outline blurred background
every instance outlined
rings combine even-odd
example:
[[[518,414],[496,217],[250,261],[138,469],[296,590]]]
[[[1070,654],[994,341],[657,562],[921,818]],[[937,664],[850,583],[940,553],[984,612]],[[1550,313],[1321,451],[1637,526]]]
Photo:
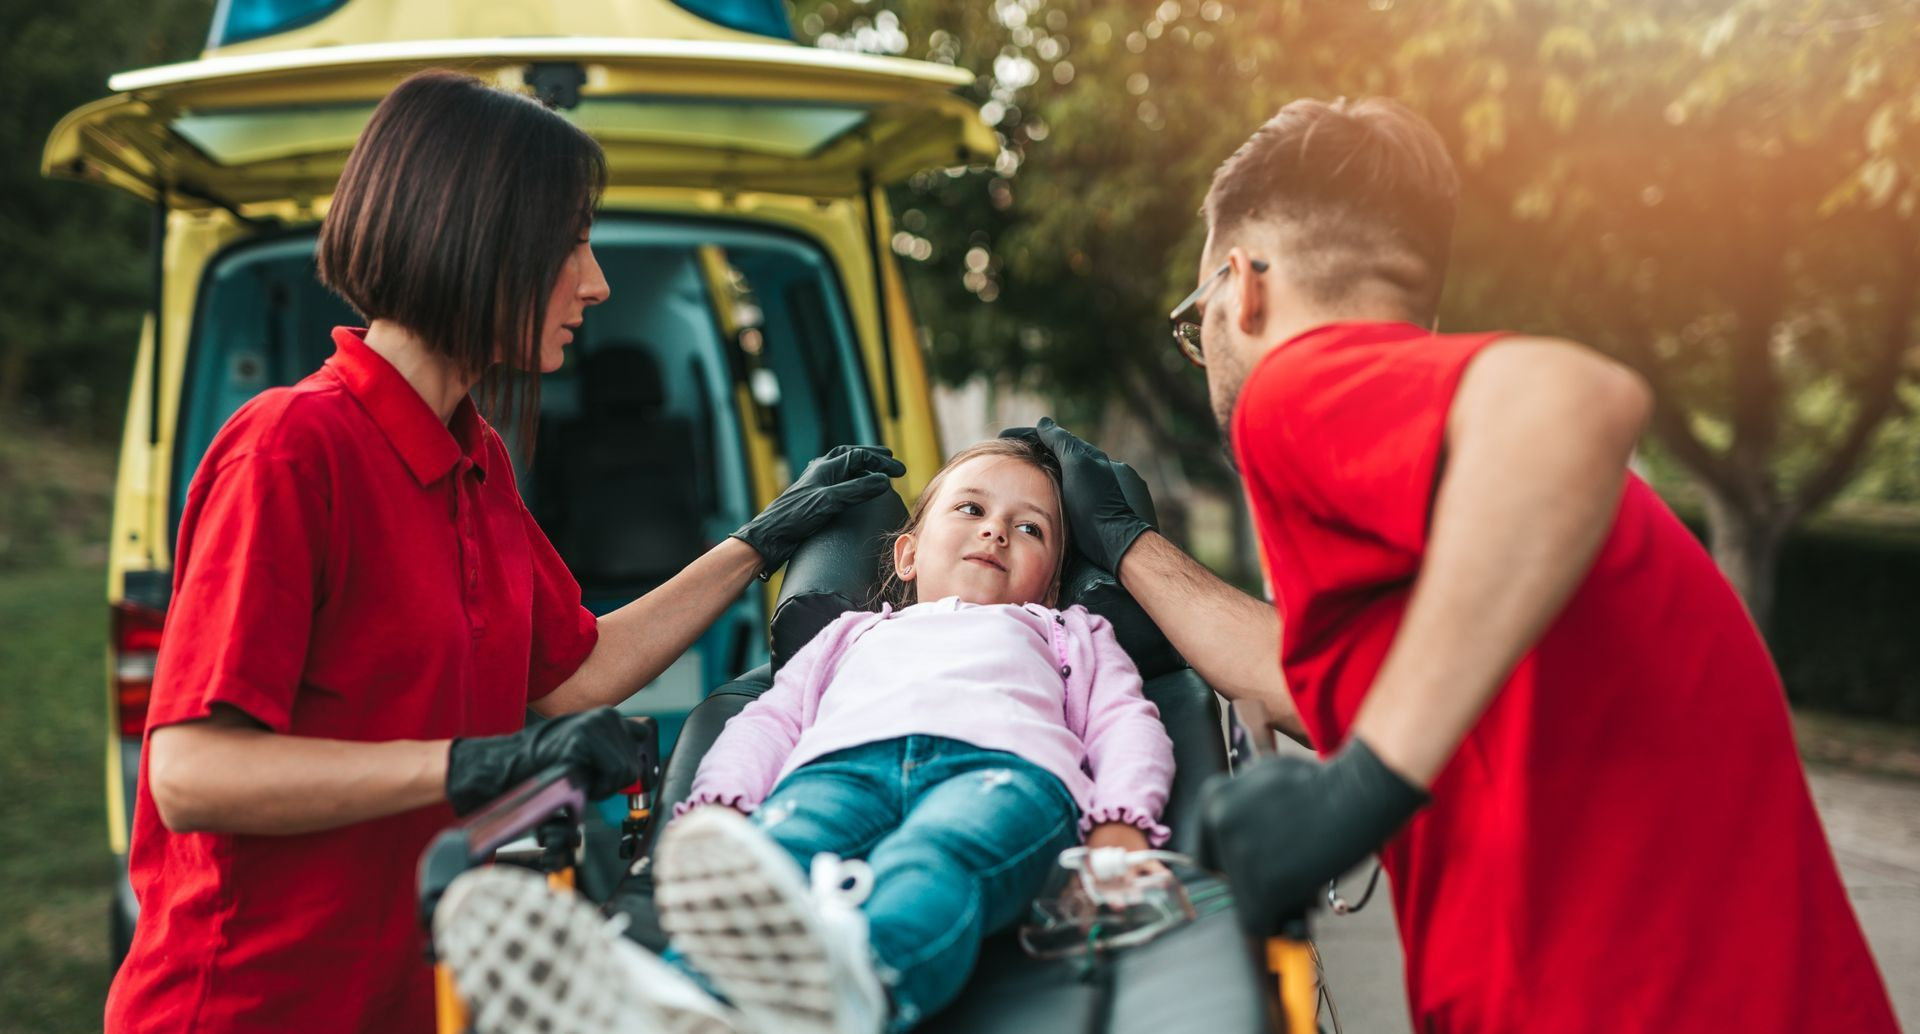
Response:
[[[1153,486],[1167,532],[1232,581],[1259,591],[1252,532],[1208,411],[1204,380],[1169,347],[1164,314],[1193,285],[1203,229],[1196,213],[1214,167],[1284,102],[1299,96],[1394,95],[1421,111],[1446,137],[1465,184],[1442,329],[1507,328],[1576,338],[1632,364],[1656,387],[1659,414],[1641,452],[1642,470],[1700,534],[1774,646],[1842,862],[1908,1024],[1919,1023],[1912,984],[1920,967],[1920,406],[1920,62],[1920,4],[1890,0],[1364,0],[798,0],[787,13],[802,43],[960,65],[976,75],[965,94],[1000,135],[991,165],[921,173],[892,191],[892,250],[906,272],[947,449],[1047,413],[1137,465]],[[40,178],[40,148],[63,113],[105,94],[109,73],[196,57],[206,38],[213,0],[71,0],[0,7],[0,279],[0,863],[0,1030],[94,1030],[109,973],[105,933],[110,866],[99,813],[104,544],[135,348],[150,296],[149,209],[107,190]],[[1376,931],[1352,938],[1355,953],[1342,1002],[1398,978],[1389,943]],[[1376,1027],[1394,1022],[1390,987]]]

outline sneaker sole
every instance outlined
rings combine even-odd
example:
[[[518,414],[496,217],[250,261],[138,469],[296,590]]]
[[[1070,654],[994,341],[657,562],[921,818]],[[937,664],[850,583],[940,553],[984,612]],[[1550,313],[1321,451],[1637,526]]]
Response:
[[[658,881],[655,895],[663,925],[678,950],[760,1028],[791,1034],[836,1034],[832,965],[810,909],[810,892],[792,858],[741,817],[694,812],[676,821],[663,833],[655,862]]]
[[[628,966],[639,956],[641,973],[664,986],[681,984],[701,995],[686,976],[640,948],[616,958],[618,933],[609,930],[605,917],[582,899],[553,891],[539,874],[507,867],[489,867],[466,874],[454,882],[434,914],[434,942],[438,956],[451,969],[475,1034],[738,1034],[740,1026],[704,1012],[662,1004]]]

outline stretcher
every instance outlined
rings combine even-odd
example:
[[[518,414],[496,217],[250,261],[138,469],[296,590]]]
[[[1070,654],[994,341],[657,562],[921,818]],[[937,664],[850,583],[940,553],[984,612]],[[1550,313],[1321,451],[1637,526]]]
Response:
[[[988,938],[963,997],[918,1028],[931,1034],[1011,1034],[1035,1031],[1097,1032],[1101,1034],[1303,1034],[1315,1031],[1320,989],[1303,915],[1283,922],[1262,942],[1248,939],[1231,907],[1231,893],[1218,878],[1195,867],[1175,870],[1193,901],[1211,903],[1193,920],[1143,945],[1046,962],[1027,957],[1011,930]],[[799,548],[789,563],[770,629],[772,661],[717,687],[688,717],[669,759],[645,758],[643,785],[632,787],[628,820],[622,828],[622,854],[632,857],[631,869],[604,906],[628,917],[627,935],[658,952],[668,943],[653,903],[649,854],[664,819],[689,792],[701,758],[729,719],[771,686],[774,670],[841,613],[876,606],[881,552],[907,517],[900,499],[890,492],[851,510]],[[1208,776],[1229,770],[1229,749],[1218,699],[1111,574],[1076,556],[1068,564],[1059,606],[1081,605],[1106,618],[1142,675],[1145,695],[1156,704],[1175,748],[1176,775],[1162,821],[1173,831],[1172,849],[1193,857],[1200,840],[1199,788]],[[588,802],[573,774],[554,768],[438,836],[421,861],[420,919],[427,929],[440,894],[462,871],[491,862],[501,846],[532,836],[540,847],[518,859],[546,872],[557,887],[571,888]],[[439,975],[441,1034],[465,1032],[465,1013],[442,966]],[[1120,466],[1136,507],[1151,518],[1151,499],[1131,469]],[[1235,752],[1258,751],[1264,738],[1237,728]]]

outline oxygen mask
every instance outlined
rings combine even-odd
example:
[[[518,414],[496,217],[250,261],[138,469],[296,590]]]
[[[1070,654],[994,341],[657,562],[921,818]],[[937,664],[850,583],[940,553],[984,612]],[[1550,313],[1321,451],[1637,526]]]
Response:
[[[1070,848],[1060,853],[1057,868],[1032,906],[1031,919],[1017,932],[1023,950],[1033,958],[1046,960],[1137,946],[1195,919],[1195,908],[1173,866],[1192,868],[1192,860],[1178,853],[1155,850],[1129,851],[1121,847],[1088,848]]]

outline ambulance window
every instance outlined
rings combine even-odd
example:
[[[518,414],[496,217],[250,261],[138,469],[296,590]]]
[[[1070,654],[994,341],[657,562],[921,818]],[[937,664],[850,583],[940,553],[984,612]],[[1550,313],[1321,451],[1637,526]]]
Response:
[[[767,438],[789,475],[838,443],[879,441],[842,296],[824,254],[809,241],[743,224],[653,219],[607,213],[593,227],[594,251],[611,290],[607,301],[589,309],[560,369],[542,378],[541,423],[532,462],[515,455],[520,488],[536,518],[588,594],[635,592],[659,583],[732,532],[755,512],[747,460],[753,438]],[[744,320],[751,322],[752,335],[729,336]],[[510,446],[519,435],[501,428]],[[717,311],[731,297],[734,311]]]
[[[663,581],[752,516],[756,506],[747,459],[753,436],[768,437],[788,476],[836,444],[880,441],[845,299],[830,261],[808,238],[740,223],[651,218],[607,213],[594,226],[594,249],[612,290],[608,302],[589,309],[560,369],[543,377],[534,456],[519,455],[517,427],[498,427],[513,456],[521,494],[596,606],[616,605]],[[263,390],[300,381],[332,354],[331,328],[361,322],[351,309],[317,282],[313,267],[314,236],[307,233],[238,244],[216,257],[202,281],[187,362],[172,489],[175,535],[187,488],[215,434],[240,406]],[[716,308],[715,269],[731,269],[752,303],[760,354],[745,356]],[[742,401],[742,395],[761,397],[758,408]]]
[[[865,386],[850,347],[851,332],[843,309],[819,274],[819,270],[780,250],[734,247],[726,253],[740,289],[752,302],[747,308],[756,322],[750,332],[757,334],[758,355],[752,357],[762,374],[770,375],[775,390],[756,392],[757,397],[778,399],[773,409],[779,447],[795,473],[807,461],[839,444],[875,440],[863,431],[862,406],[848,404],[849,399],[865,399]]]
[[[540,525],[588,594],[635,595],[665,580],[750,518],[754,512],[739,421],[719,417],[734,412],[727,351],[698,258],[698,243],[664,237],[649,226],[623,227],[618,219],[603,219],[594,229],[596,257],[611,288],[609,301],[589,309],[560,369],[542,377],[540,425],[532,461],[514,451],[520,489]],[[510,447],[520,439],[516,429],[502,427]]]

